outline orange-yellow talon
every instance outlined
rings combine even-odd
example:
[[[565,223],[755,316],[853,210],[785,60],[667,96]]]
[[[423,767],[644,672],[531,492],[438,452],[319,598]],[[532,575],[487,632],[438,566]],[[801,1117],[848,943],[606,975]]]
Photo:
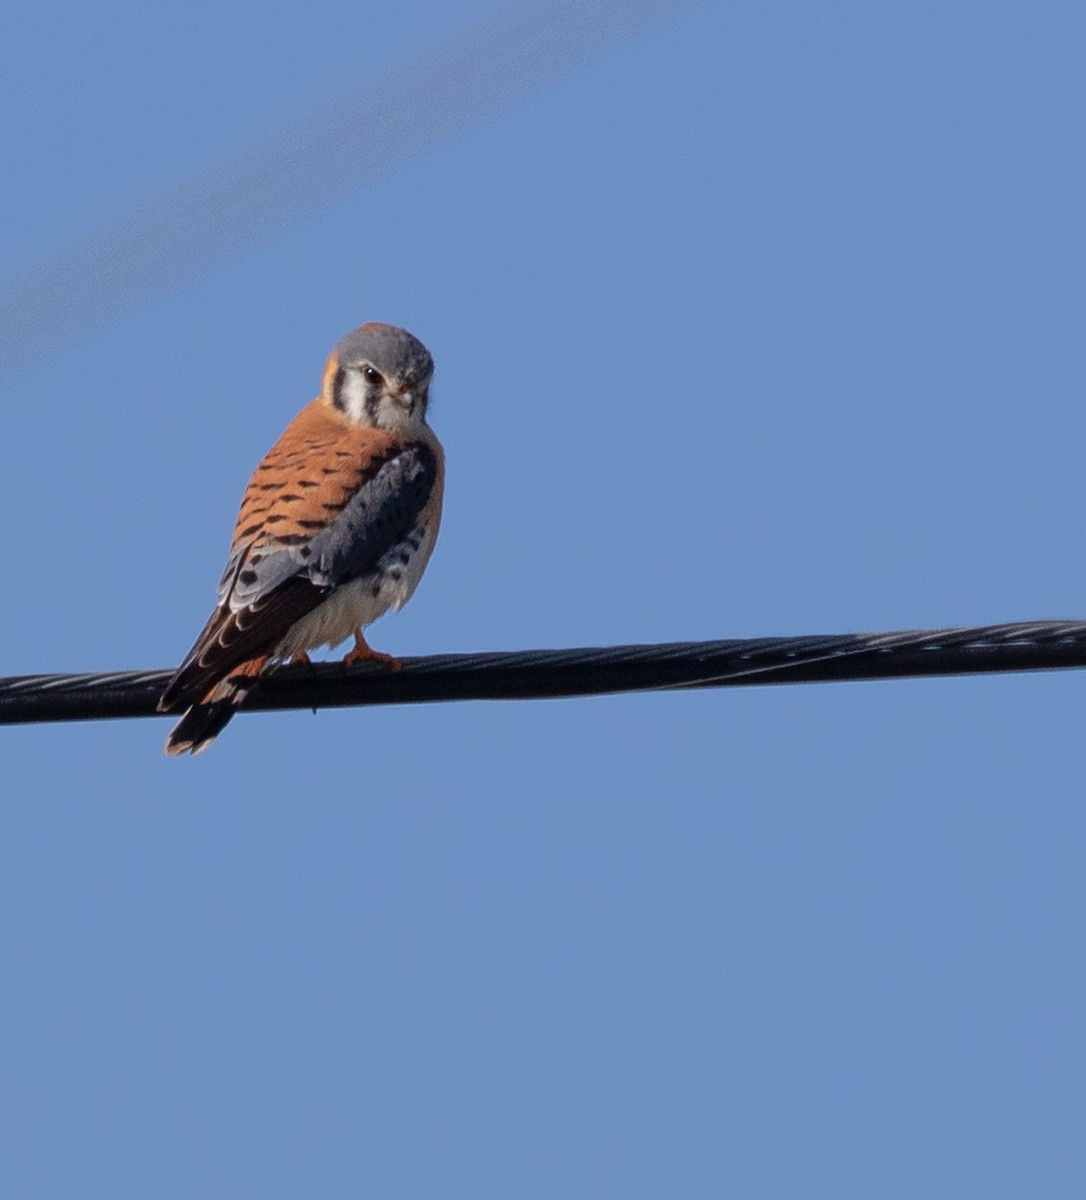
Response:
[[[395,656],[373,650],[367,643],[361,630],[354,633],[355,647],[347,653],[343,660],[344,664],[350,665],[362,661],[372,661],[381,663],[391,670],[398,671],[402,669],[402,663]]]

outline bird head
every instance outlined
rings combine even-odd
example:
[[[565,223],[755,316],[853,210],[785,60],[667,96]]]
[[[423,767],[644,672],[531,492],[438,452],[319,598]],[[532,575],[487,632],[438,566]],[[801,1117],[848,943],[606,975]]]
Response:
[[[372,321],[345,336],[335,347],[325,367],[321,399],[353,425],[386,429],[407,433],[425,422],[430,381],[435,367],[430,354],[420,342],[404,329]]]

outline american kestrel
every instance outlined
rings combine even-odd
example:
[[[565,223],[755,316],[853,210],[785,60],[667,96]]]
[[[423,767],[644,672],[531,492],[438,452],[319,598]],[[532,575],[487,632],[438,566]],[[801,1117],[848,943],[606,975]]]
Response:
[[[439,529],[444,477],[444,452],[425,419],[433,362],[426,348],[403,328],[370,322],[342,338],[327,361],[320,395],[300,411],[254,472],[243,497],[227,564],[218,587],[218,607],[162,694],[159,711],[185,713],[166,741],[166,754],[197,753],[212,742],[268,667],[284,660],[307,662],[309,649],[335,645],[354,634],[355,644],[344,662],[374,659],[398,669],[395,658],[369,649],[362,630],[391,608],[399,608],[412,596],[430,557]]]

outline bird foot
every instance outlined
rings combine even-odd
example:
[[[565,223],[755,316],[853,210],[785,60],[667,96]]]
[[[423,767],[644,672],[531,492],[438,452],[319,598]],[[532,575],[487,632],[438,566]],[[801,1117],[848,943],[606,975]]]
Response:
[[[392,655],[374,650],[369,646],[361,632],[356,632],[355,637],[355,646],[343,659],[344,664],[349,665],[364,661],[372,661],[381,663],[394,672],[402,669],[402,662]]]

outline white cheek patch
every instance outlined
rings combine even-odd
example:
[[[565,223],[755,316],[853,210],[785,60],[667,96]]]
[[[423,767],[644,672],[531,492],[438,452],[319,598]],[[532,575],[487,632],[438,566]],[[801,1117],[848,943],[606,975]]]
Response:
[[[348,370],[345,374],[340,391],[340,402],[345,413],[353,420],[360,423],[364,421],[366,416],[365,404],[367,393],[366,385],[359,371]]]

